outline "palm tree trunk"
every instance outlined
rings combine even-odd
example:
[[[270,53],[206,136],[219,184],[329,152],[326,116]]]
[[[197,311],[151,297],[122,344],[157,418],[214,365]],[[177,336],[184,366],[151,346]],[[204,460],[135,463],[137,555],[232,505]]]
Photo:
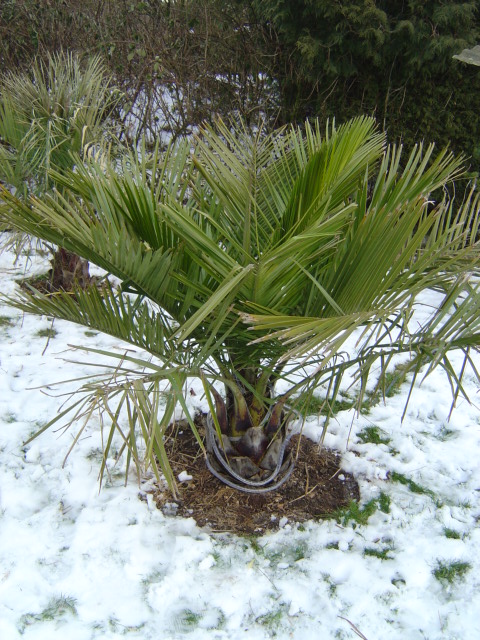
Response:
[[[51,261],[52,267],[50,271],[50,277],[49,288],[52,292],[59,291],[71,291],[75,288],[79,287],[84,289],[91,283],[92,279],[89,272],[89,264],[87,260],[81,258],[74,253],[63,248],[58,248],[55,253]]]

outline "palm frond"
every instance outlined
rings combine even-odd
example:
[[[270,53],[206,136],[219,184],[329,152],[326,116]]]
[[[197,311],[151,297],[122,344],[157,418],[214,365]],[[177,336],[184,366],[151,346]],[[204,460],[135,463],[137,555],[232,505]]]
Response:
[[[179,361],[177,351],[173,339],[175,328],[165,315],[156,313],[147,302],[143,302],[139,299],[135,300],[120,291],[115,292],[108,283],[104,283],[101,289],[95,285],[72,292],[57,292],[50,294],[43,294],[36,289],[22,290],[13,298],[2,297],[2,301],[27,313],[38,315],[46,315],[78,324],[115,337],[150,353],[165,361]]]

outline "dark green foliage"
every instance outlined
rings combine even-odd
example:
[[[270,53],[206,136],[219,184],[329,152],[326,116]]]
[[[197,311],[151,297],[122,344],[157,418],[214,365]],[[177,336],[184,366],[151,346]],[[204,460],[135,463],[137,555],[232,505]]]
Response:
[[[358,2],[330,2],[326,0],[268,0],[255,3],[260,14],[275,25],[279,41],[294,50],[296,73],[308,82],[320,71],[330,78],[341,77],[348,77],[360,71],[362,63],[367,61],[376,66],[381,65],[380,53],[386,40],[388,29],[388,19],[386,13],[369,0]]]
[[[365,0],[360,2],[317,0],[253,0],[259,16],[272,34],[271,47],[275,54],[275,74],[280,83],[283,119],[287,121],[314,114],[342,121],[354,114],[364,113],[373,114],[384,127],[392,140],[401,138],[410,149],[420,137],[442,145],[450,141],[454,149],[472,155],[477,167],[479,156],[480,123],[476,117],[480,87],[479,70],[451,59],[465,47],[476,43],[479,36],[479,18],[476,2],[436,1],[393,2]]]
[[[306,116],[335,117],[339,122],[362,113],[373,114],[388,133],[391,140],[401,139],[410,149],[420,137],[442,146],[450,141],[456,152],[463,151],[473,158],[472,170],[477,170],[480,162],[480,122],[477,116],[480,76],[478,69],[453,59],[453,55],[478,42],[480,33],[477,3],[446,0],[391,2],[384,0],[230,0],[172,0],[163,3],[151,0],[103,3],[92,0],[53,0],[39,3],[35,0],[4,0],[0,5],[0,61],[5,71],[28,67],[36,55],[45,56],[61,49],[83,53],[98,52],[130,98],[130,108],[137,113],[139,130],[156,136],[165,128],[179,136],[204,119],[211,120],[215,113],[241,112],[249,123],[265,115],[272,121],[301,121]]]

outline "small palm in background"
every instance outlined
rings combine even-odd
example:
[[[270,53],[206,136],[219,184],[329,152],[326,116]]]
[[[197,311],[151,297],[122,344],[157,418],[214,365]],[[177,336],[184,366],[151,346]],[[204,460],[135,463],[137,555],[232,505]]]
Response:
[[[225,482],[246,491],[269,491],[287,478],[293,464],[286,451],[291,417],[308,411],[308,398],[321,385],[325,397],[324,412],[330,414],[346,373],[359,380],[359,406],[373,370],[380,386],[395,355],[410,354],[405,370],[413,372],[412,385],[424,364],[427,374],[440,364],[449,376],[454,397],[463,392],[461,382],[472,349],[478,350],[480,339],[479,289],[472,276],[478,272],[478,199],[472,197],[455,211],[447,199],[433,203],[430,194],[461,175],[461,162],[445,151],[433,156],[433,148],[414,150],[401,169],[401,150],[387,145],[370,118],[359,118],[339,127],[306,123],[304,130],[290,127],[268,134],[260,129],[253,136],[243,125],[206,127],[195,140],[173,144],[165,153],[132,153],[117,161],[87,159],[75,169],[50,174],[63,192],[25,200],[6,192],[0,218],[7,224],[72,251],[98,265],[121,282],[120,286],[46,295],[36,292],[21,292],[10,303],[28,312],[62,318],[124,339],[152,356],[98,352],[119,359],[109,378],[84,384],[85,399],[72,405],[76,417],[90,415],[96,405],[111,418],[112,425],[105,452],[103,472],[115,429],[122,439],[128,465],[133,459],[140,473],[145,464],[164,474],[174,490],[174,481],[164,449],[164,434],[180,404],[192,428],[202,444],[183,394],[190,375],[201,378],[211,413],[206,458],[211,471]],[[421,293],[435,288],[441,299],[419,322],[411,320]],[[463,352],[463,367],[457,372],[448,356],[450,349]],[[137,446],[139,434],[145,443],[143,459]]]
[[[61,53],[48,57],[46,61],[37,60],[29,73],[4,75],[0,83],[0,181],[19,198],[27,199],[31,196],[40,197],[55,187],[50,174],[52,167],[61,172],[74,166],[74,153],[83,154],[91,145],[104,143],[110,117],[119,101],[119,97],[99,58],[93,58],[84,65],[76,55]],[[52,290],[63,289],[70,290],[74,281],[83,286],[89,281],[88,264],[72,253],[61,249],[55,253],[52,262],[52,277],[49,284]],[[20,250],[28,238],[16,236],[14,240]]]

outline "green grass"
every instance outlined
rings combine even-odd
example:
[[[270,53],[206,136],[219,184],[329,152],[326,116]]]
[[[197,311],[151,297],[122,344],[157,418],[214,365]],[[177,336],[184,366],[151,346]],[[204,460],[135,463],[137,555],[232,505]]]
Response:
[[[14,322],[12,317],[0,315],[0,327],[8,327],[13,326]]]
[[[352,409],[355,405],[355,401],[346,397],[340,400],[336,400],[333,406],[333,410],[335,414],[338,412]]]
[[[308,547],[305,543],[301,543],[292,548],[293,554],[293,562],[297,562],[304,559],[307,555]]]
[[[309,557],[309,547],[307,543],[302,541],[292,544],[285,544],[277,545],[268,543],[261,545],[252,534],[253,536],[244,536],[242,546],[243,552],[247,554],[253,553],[256,559],[263,558],[269,561],[272,566],[285,562],[292,566],[296,563]]]
[[[379,497],[378,500],[378,506],[381,512],[385,513],[386,514],[390,513],[391,500],[390,496],[382,492]]]
[[[55,338],[58,333],[55,329],[50,327],[51,328],[42,329],[38,331],[35,335],[39,337],[51,339]]]
[[[391,398],[400,392],[401,387],[404,382],[408,368],[406,365],[397,365],[392,372],[387,372],[381,381],[380,379],[375,392],[366,392],[360,409],[362,413],[369,413],[373,406],[379,403],[382,398]],[[337,399],[334,403],[327,404],[325,398],[317,395],[299,395],[297,399],[301,404],[305,404],[307,414],[321,414],[326,415],[330,409],[332,414],[351,409],[357,406],[357,401],[345,395],[342,399]],[[362,432],[366,439],[362,442],[372,442],[378,444],[387,444],[391,441],[387,438],[381,438],[379,427],[368,427]]]
[[[131,632],[136,632],[141,630],[145,626],[145,622],[135,626],[133,625],[125,625],[121,623],[118,619],[114,617],[110,617],[108,620],[108,626],[109,630],[118,633],[123,636],[124,636]],[[93,625],[93,629],[94,628],[105,631],[106,624],[97,624]]]
[[[380,379],[375,392],[371,397],[371,401],[377,401],[381,398],[391,398],[400,392],[401,387],[405,380],[408,370],[408,363],[406,364],[402,364],[395,366],[394,371],[386,372],[382,379]]]
[[[256,537],[252,535],[248,535],[250,536],[245,536],[246,543],[244,548],[246,552],[250,547],[256,555],[263,555],[264,553],[264,547],[258,543],[258,541]]]
[[[456,531],[452,529],[446,528],[444,528],[444,535],[449,539],[456,539],[460,540],[463,539],[463,535]]]
[[[436,568],[433,570],[433,574],[438,581],[445,585],[451,585],[466,574],[471,568],[471,564],[467,562],[455,561],[449,563],[438,560]]]
[[[405,381],[408,370],[408,365],[402,364],[396,366],[392,372],[386,372],[383,378],[379,379],[375,390],[372,392],[367,391],[361,406],[361,413],[368,414],[373,407],[377,405],[380,401],[386,398],[391,398],[400,393],[401,387]],[[389,440],[383,443],[388,444]],[[367,440],[367,442],[371,442],[371,440]]]
[[[255,618],[255,623],[267,630],[271,635],[271,637],[275,637],[277,633],[284,624],[285,619],[288,618],[288,608],[285,603],[281,603],[278,607],[273,609],[272,611]]]
[[[371,500],[361,507],[358,502],[352,501],[349,504],[347,508],[341,509],[335,512],[333,516],[337,521],[345,526],[352,520],[354,528],[358,525],[366,525],[369,519],[378,509],[382,512],[386,514],[390,513],[391,497],[382,492],[379,497]]]
[[[198,612],[187,608],[180,611],[173,616],[173,624],[174,628],[177,633],[188,634],[194,635],[195,631],[201,623],[202,628],[220,630],[225,624],[225,615],[221,609],[215,607],[207,611]]]
[[[389,547],[379,549],[373,548],[365,548],[363,554],[365,556],[375,557],[384,560],[392,560],[393,558],[389,553],[393,550]]]
[[[306,413],[306,415],[320,414],[325,415],[331,410],[332,414],[335,414],[341,411],[350,409],[355,406],[355,401],[345,396],[343,399],[338,399],[332,404],[331,402],[327,403],[325,397],[309,393],[305,393],[300,395],[295,399],[296,405],[302,413]]]
[[[175,625],[182,629],[187,629],[198,626],[198,624],[202,618],[202,615],[193,611],[189,609],[182,610],[178,616],[176,616]]]
[[[337,584],[332,580],[331,576],[327,574],[323,574],[323,578],[328,588],[329,597],[332,598],[336,596],[337,592]]]
[[[366,392],[360,409],[362,413],[367,414],[383,398],[390,398],[400,392],[401,387],[405,380],[407,369],[406,365],[399,365],[391,372],[387,372],[382,380],[379,381],[377,388],[374,392]],[[305,403],[307,414],[321,414],[326,415],[330,409],[332,414],[351,409],[357,406],[357,400],[347,397],[346,395],[332,403],[327,404],[325,398],[317,395],[301,395],[296,399],[301,403]],[[381,430],[377,427],[368,427],[363,430],[359,436],[362,440],[362,434],[365,439],[363,442],[372,442],[376,444],[388,444],[391,440],[380,435]]]
[[[406,580],[402,577],[397,575],[393,579],[392,577],[391,584],[393,584],[395,587],[400,588],[406,585]]]
[[[67,614],[77,616],[76,605],[76,600],[71,597],[61,595],[60,597],[52,598],[48,603],[46,608],[38,614],[29,613],[22,616],[19,621],[18,626],[19,631],[22,635],[27,627],[35,623],[53,621],[65,617]]]
[[[61,596],[50,600],[46,608],[41,614],[44,620],[52,620],[69,613],[75,615],[77,614],[75,605],[76,601],[73,597]]]
[[[271,612],[267,614],[257,617],[256,620],[257,624],[269,628],[275,628],[279,626],[284,614],[280,608],[279,610]]]
[[[356,501],[351,501],[348,508],[337,511],[334,517],[336,518],[337,522],[341,523],[345,526],[352,520],[355,528],[356,525],[366,525],[370,517],[377,511],[378,505],[376,499],[372,499],[362,507]]]
[[[297,399],[302,403],[302,410],[305,405],[305,411],[307,415],[314,414],[319,414],[325,409],[324,405],[325,399],[319,396],[313,395],[309,399],[301,396]]]
[[[435,496],[434,492],[416,483],[402,474],[395,472],[391,472],[389,475],[390,480],[393,482],[397,482],[405,486],[407,486],[411,492],[421,495],[427,495],[434,498]]]
[[[388,445],[390,442],[390,438],[381,435],[384,434],[379,427],[375,426],[370,426],[365,428],[358,434],[358,438],[364,443],[383,444]]]
[[[325,548],[328,549],[333,549],[338,550],[339,548],[339,543],[337,540],[336,542],[332,542],[327,544]]]
[[[84,335],[88,337],[94,337],[100,334],[96,331],[86,330],[85,332],[84,330]]]
[[[384,385],[385,397],[391,398],[395,396],[400,390],[400,388],[405,380],[406,374],[406,369],[404,365],[399,365],[395,367],[394,372],[387,372],[384,379]]]
[[[434,437],[442,442],[444,442],[453,438],[458,434],[455,430],[449,429],[444,425],[443,425],[439,431]]]
[[[92,448],[85,457],[89,460],[92,460],[97,462],[101,462],[103,459],[104,453],[101,448]]]

